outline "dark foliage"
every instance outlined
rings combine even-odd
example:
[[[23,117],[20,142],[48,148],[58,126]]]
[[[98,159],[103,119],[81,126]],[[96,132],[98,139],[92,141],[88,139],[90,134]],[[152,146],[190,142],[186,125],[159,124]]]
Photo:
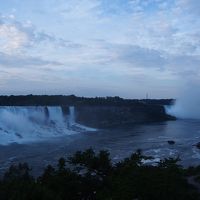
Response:
[[[0,96],[0,105],[3,106],[55,106],[61,106],[80,105],[78,106],[85,105],[105,105],[116,106],[114,105],[121,106],[130,106],[139,104],[143,103],[150,105],[169,105],[173,104],[174,99],[146,99],[142,100],[134,99],[125,99],[118,97],[101,97],[91,98],[81,97],[77,97],[74,95],[64,96],[66,95],[38,95],[16,96],[10,95],[12,96]]]
[[[30,174],[30,168],[26,163],[15,166],[11,166],[4,176],[0,183],[0,199],[3,200],[112,200],[166,200],[196,200],[200,199],[200,196],[195,186],[188,183],[188,177],[195,175],[197,183],[198,185],[200,174],[199,167],[184,169],[178,164],[180,158],[171,158],[165,159],[153,166],[143,164],[143,160],[150,159],[153,158],[142,155],[140,150],[130,156],[117,164],[113,164],[110,159],[108,151],[101,151],[96,154],[91,148],[83,152],[77,152],[72,156],[66,159],[62,157],[58,162],[57,169],[51,166],[47,166],[40,178],[34,179]]]

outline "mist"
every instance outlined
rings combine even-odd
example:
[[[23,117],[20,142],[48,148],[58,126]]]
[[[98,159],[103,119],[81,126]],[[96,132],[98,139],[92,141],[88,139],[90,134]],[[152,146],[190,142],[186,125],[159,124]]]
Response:
[[[176,100],[174,105],[170,107],[167,108],[168,115],[169,114],[175,116],[178,118],[183,119],[200,119],[200,87],[197,85],[189,85],[184,89]]]

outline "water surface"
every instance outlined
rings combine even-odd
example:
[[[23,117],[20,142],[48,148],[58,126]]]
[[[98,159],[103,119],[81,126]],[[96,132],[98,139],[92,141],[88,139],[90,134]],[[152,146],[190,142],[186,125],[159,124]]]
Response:
[[[135,125],[130,127],[107,130],[101,130],[94,132],[82,132],[77,134],[58,137],[49,139],[45,141],[23,144],[14,143],[6,146],[0,145],[0,171],[3,172],[11,163],[27,162],[32,166],[34,174],[39,174],[44,167],[49,164],[55,165],[57,160],[62,156],[66,157],[78,150],[83,150],[91,147],[96,150],[100,150],[102,149],[110,151],[112,159],[115,162],[128,156],[137,149],[143,149],[144,154],[153,156],[157,160],[164,157],[175,157],[179,155],[182,160],[181,162],[184,166],[195,165],[200,165],[200,150],[193,145],[200,141],[200,120],[178,120],[176,121],[172,121],[142,125]],[[176,145],[169,145],[167,140],[174,140]]]

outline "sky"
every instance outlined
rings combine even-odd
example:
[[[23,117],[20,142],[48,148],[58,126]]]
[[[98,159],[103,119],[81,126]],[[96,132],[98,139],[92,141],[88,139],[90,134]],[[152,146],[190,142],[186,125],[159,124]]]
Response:
[[[147,92],[151,98],[175,98],[186,85],[200,85],[200,0],[194,0],[27,0],[0,0],[0,95],[35,94],[74,94],[80,96],[119,96],[127,98],[145,98]]]

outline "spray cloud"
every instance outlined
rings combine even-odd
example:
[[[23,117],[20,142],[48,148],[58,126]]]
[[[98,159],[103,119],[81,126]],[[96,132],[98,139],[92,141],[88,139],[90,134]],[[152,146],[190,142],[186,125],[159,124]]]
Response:
[[[174,106],[171,107],[167,109],[168,113],[178,118],[185,119],[200,119],[200,88],[199,84],[188,84],[177,99]]]

